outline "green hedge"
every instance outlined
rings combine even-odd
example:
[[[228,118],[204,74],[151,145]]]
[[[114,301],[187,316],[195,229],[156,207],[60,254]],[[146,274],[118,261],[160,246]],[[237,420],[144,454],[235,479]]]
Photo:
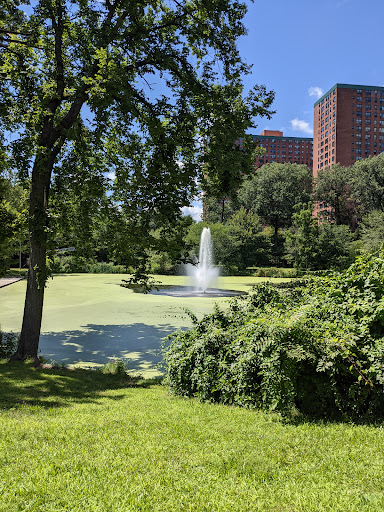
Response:
[[[73,256],[63,256],[61,257],[56,257],[53,262],[51,262],[50,266],[52,273],[103,273],[107,274],[122,273],[132,273],[133,269],[132,268],[128,268],[122,265],[116,265],[112,262],[100,262],[89,260],[85,258],[77,258]]]
[[[311,416],[333,418],[376,418],[384,415],[384,261],[382,257],[367,257],[359,259],[345,272],[310,278],[305,286],[281,289],[265,284],[255,287],[249,297],[232,300],[228,311],[224,312],[217,307],[213,313],[198,321],[193,317],[194,327],[186,332],[179,331],[168,337],[164,350],[167,369],[166,381],[174,394],[248,407],[257,407],[289,413],[295,410]]]

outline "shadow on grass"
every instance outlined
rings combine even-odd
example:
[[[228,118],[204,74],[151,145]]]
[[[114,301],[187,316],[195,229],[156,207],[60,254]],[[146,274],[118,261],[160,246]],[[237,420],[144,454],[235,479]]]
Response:
[[[140,372],[157,369],[162,360],[161,347],[162,340],[169,334],[175,331],[175,326],[167,324],[153,326],[141,323],[135,323],[126,325],[104,325],[88,324],[81,330],[42,333],[40,341],[40,353],[49,361],[53,360],[58,363],[73,364],[81,364],[85,366],[104,364],[111,359],[123,359],[127,362],[129,369]]]
[[[100,371],[81,369],[73,369],[35,368],[32,362],[12,362],[0,361],[0,410],[18,408],[29,406],[48,408],[53,407],[67,407],[79,403],[96,403],[106,396],[105,391],[122,389],[120,394],[109,395],[109,399],[117,401],[127,396],[128,388],[139,387],[148,387],[152,384],[159,383],[158,379],[146,380],[126,375],[120,375],[104,374]]]

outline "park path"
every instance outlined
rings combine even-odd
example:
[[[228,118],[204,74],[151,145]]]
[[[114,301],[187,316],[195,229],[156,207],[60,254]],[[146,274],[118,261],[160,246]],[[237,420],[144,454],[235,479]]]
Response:
[[[3,277],[5,278],[0,278],[0,288],[4,287],[19,281],[23,279],[23,277]]]

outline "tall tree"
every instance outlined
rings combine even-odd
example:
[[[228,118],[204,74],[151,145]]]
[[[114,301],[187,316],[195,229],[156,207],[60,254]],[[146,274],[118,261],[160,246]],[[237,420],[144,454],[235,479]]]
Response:
[[[265,222],[273,227],[274,231],[275,247],[278,243],[278,232],[280,228],[284,228],[291,225],[295,204],[309,202],[312,188],[312,175],[310,170],[304,165],[285,163],[264,164],[251,178],[245,181],[239,191],[239,201],[249,210],[251,210],[258,214]]]
[[[356,201],[350,196],[352,195],[351,186],[353,173],[351,168],[346,167],[336,164],[334,166],[319,170],[315,182],[315,196],[318,203],[319,214],[334,222],[338,225],[344,224],[351,226],[356,225],[357,211],[357,206]]]
[[[235,47],[237,38],[246,33],[242,21],[247,7],[236,0],[156,1],[133,2],[129,0],[35,0],[30,3],[32,15],[20,7],[29,1],[5,0],[0,26],[2,41],[0,48],[0,96],[2,100],[1,127],[18,135],[12,143],[13,161],[21,176],[31,178],[29,209],[30,254],[27,289],[22,329],[16,358],[37,357],[44,296],[44,286],[48,273],[46,258],[50,235],[49,217],[55,215],[50,202],[53,194],[60,194],[60,183],[68,182],[81,191],[83,183],[98,198],[107,186],[106,172],[114,172],[113,190],[120,207],[130,219],[127,236],[138,259],[145,253],[148,232],[164,221],[171,222],[196,190],[195,179],[200,177],[205,164],[213,181],[218,168],[212,164],[222,152],[228,153],[233,146],[232,134],[241,137],[255,114],[266,115],[271,99],[263,88],[255,88],[245,100],[240,76],[248,71]],[[215,137],[219,132],[230,133],[231,137]],[[211,150],[204,151],[207,141]]]

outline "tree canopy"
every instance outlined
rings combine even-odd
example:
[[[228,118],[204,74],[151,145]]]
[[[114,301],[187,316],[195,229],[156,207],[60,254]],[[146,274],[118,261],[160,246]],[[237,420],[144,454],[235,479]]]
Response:
[[[145,261],[145,249],[153,242],[149,232],[170,224],[196,191],[196,180],[201,179],[206,168],[212,181],[220,170],[216,163],[220,154],[232,154],[233,145],[232,134],[242,137],[256,115],[267,115],[274,95],[257,86],[246,97],[240,78],[250,70],[241,60],[236,43],[238,38],[246,33],[242,20],[246,12],[246,5],[235,0],[155,1],[132,2],[128,0],[38,0],[34,1],[8,0],[3,4],[3,15],[0,21],[0,128],[12,134],[8,150],[13,165],[24,180],[30,179],[29,221],[30,251],[28,281],[23,323],[17,357],[37,357],[44,293],[44,284],[48,274],[46,259],[51,233],[49,220],[58,214],[57,204],[71,198],[70,190],[84,198],[83,206],[97,208],[109,187],[119,213],[125,213],[127,243],[139,261]],[[231,136],[218,136],[222,132]]]
[[[312,188],[312,175],[310,170],[304,165],[285,163],[273,163],[264,165],[253,174],[250,179],[246,180],[239,191],[239,200],[247,209],[252,210],[265,220],[265,222],[274,228],[276,241],[279,228],[290,226],[295,204],[309,202]]]
[[[320,204],[319,213],[330,221],[334,221],[337,225],[345,224],[351,226],[356,222],[357,208],[356,202],[351,198],[352,190],[351,190],[353,171],[351,167],[345,167],[338,164],[319,170],[315,182],[315,195]]]

